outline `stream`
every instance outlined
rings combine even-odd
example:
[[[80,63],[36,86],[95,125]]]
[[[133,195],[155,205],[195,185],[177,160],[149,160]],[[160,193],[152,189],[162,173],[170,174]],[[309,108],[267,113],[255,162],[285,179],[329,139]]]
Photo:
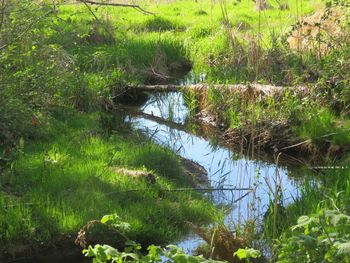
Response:
[[[290,203],[293,199],[298,197],[298,186],[302,181],[292,177],[293,172],[290,168],[271,162],[264,161],[254,157],[244,156],[238,153],[222,144],[218,143],[216,138],[210,135],[196,135],[187,128],[189,117],[183,94],[179,92],[153,93],[144,105],[138,108],[139,114],[127,117],[127,121],[131,122],[135,128],[144,132],[156,143],[170,148],[176,153],[201,165],[207,170],[210,187],[218,189],[207,194],[210,199],[217,205],[226,209],[225,224],[232,228],[249,220],[261,221],[276,191],[280,187],[282,195],[282,201],[284,205]],[[198,236],[191,233],[175,244],[189,253],[194,251],[202,241]],[[254,190],[219,190],[228,188],[250,188]]]
[[[214,128],[200,126],[198,133],[189,120],[189,112],[182,93],[178,92],[152,93],[143,105],[128,107],[125,121],[133,126],[133,128],[141,131],[149,137],[156,143],[169,148],[182,157],[193,161],[201,165],[208,173],[208,183],[203,187],[216,189],[205,194],[214,204],[224,209],[224,223],[233,230],[235,226],[241,226],[249,220],[254,220],[261,227],[263,218],[276,191],[281,191],[283,205],[290,203],[299,196],[298,187],[302,182],[302,174],[297,177],[293,176],[296,164],[287,167],[281,164],[277,166],[275,162],[259,159],[259,156],[245,156],[238,151],[227,146],[216,137],[217,132]],[[7,261],[24,263],[43,262],[91,262],[91,259],[87,259],[81,256],[81,250],[77,248],[73,250],[63,251],[53,253],[49,251],[37,256]],[[174,243],[188,253],[192,253],[204,241],[192,232]],[[247,188],[252,190],[241,190]]]

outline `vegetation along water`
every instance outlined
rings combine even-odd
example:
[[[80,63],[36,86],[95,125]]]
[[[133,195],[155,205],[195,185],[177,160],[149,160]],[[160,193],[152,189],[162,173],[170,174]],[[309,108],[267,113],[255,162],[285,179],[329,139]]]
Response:
[[[346,0],[36,0],[0,0],[0,262],[289,262],[350,262],[350,3]]]

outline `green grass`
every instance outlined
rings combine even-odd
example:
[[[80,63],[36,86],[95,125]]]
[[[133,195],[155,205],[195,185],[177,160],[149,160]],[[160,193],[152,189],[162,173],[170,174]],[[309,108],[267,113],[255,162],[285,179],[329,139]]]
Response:
[[[13,164],[13,169],[0,177],[0,226],[2,230],[0,237],[2,246],[9,247],[17,243],[28,243],[34,246],[43,242],[54,242],[66,235],[75,235],[81,226],[90,220],[99,219],[106,214],[116,213],[125,221],[132,225],[128,237],[144,244],[169,242],[174,240],[186,231],[183,221],[188,220],[203,223],[210,219],[213,206],[200,195],[195,193],[179,192],[174,193],[161,190],[187,186],[189,181],[177,158],[170,150],[160,147],[136,137],[123,137],[117,134],[108,139],[96,134],[97,115],[73,114],[60,120],[52,120],[49,140],[25,143],[23,152]],[[110,168],[117,165],[141,169],[146,169],[157,175],[157,182],[153,185],[115,173]],[[146,191],[127,192],[129,189],[146,189]]]
[[[300,137],[306,139],[310,139],[316,143],[321,143],[325,141],[325,140],[329,141],[333,144],[340,145],[345,145],[350,143],[350,121],[346,118],[342,120],[331,111],[326,108],[322,109],[318,110],[302,123],[299,127],[295,128]]]
[[[75,234],[89,220],[99,219],[106,214],[118,213],[122,220],[131,223],[130,238],[142,243],[166,243],[179,237],[185,230],[183,221],[208,222],[212,217],[213,206],[200,195],[193,193],[179,192],[174,193],[163,190],[189,185],[177,157],[170,151],[146,141],[143,137],[124,137],[116,133],[108,138],[99,136],[97,114],[74,113],[69,116],[60,114],[60,106],[73,107],[86,112],[94,112],[100,108],[100,96],[109,103],[112,99],[112,90],[127,83],[149,83],[163,81],[155,75],[171,76],[165,83],[184,76],[192,67],[194,75],[204,73],[208,82],[231,83],[253,81],[292,85],[299,81],[312,80],[310,76],[316,66],[314,57],[297,55],[287,50],[284,36],[298,19],[322,6],[322,1],[290,1],[290,9],[281,11],[275,7],[259,13],[254,10],[253,1],[227,1],[225,7],[210,1],[183,0],[156,4],[143,1],[144,8],[158,14],[144,17],[132,9],[101,7],[94,10],[104,26],[97,22],[83,5],[61,6],[58,11],[59,19],[52,17],[31,31],[35,39],[3,56],[9,78],[13,83],[2,98],[10,104],[3,111],[3,123],[11,124],[8,130],[15,131],[13,136],[3,137],[11,139],[11,146],[17,144],[17,154],[9,169],[0,178],[0,244],[2,248],[25,243],[33,245],[60,240],[62,236]],[[283,120],[299,127],[293,130],[299,137],[316,141],[319,137],[332,132],[337,133],[328,139],[334,144],[350,143],[348,118],[341,119],[318,102],[286,95],[281,103],[272,99],[257,103],[251,103],[237,97],[233,99],[221,92],[209,90],[209,103],[213,112],[219,112],[227,127],[235,128],[246,121],[273,120]],[[317,210],[318,203],[325,199],[328,206],[332,206],[329,196],[333,197],[342,192],[337,204],[345,209],[349,210],[349,175],[348,170],[337,172],[329,172],[317,182],[306,183],[301,198],[288,208],[290,214],[283,223],[287,227],[294,223],[299,215]],[[148,170],[158,176],[155,186],[113,172],[110,168],[116,165]],[[192,113],[198,110],[197,94],[190,94],[187,99]],[[34,114],[39,120],[39,126],[33,127],[29,121]],[[146,189],[147,191],[127,192],[128,189]],[[24,144],[17,142],[22,135],[25,139]],[[18,58],[15,52],[23,50],[23,54]],[[24,89],[16,93],[14,87]],[[12,98],[26,98],[18,101]]]
[[[331,169],[325,170],[316,177],[310,174],[303,178],[304,182],[300,189],[299,197],[295,197],[293,203],[286,207],[284,212],[286,216],[281,218],[280,224],[283,225],[280,234],[284,232],[291,234],[289,227],[295,224],[301,215],[307,215],[320,212],[320,210],[327,209],[331,210],[336,209],[345,213],[350,213],[350,192],[349,188],[350,180],[350,170],[348,166],[349,160],[345,158],[343,161],[337,163],[336,166],[343,167],[342,169]]]
[[[114,43],[110,38],[110,34],[98,23],[94,19],[83,5],[65,6],[60,7],[59,15],[63,20],[57,21],[61,29],[58,33],[52,30],[51,35],[53,43],[58,43],[69,49],[70,54],[76,57],[79,66],[84,70],[99,70],[107,68],[121,68],[140,81],[147,79],[145,71],[159,63],[158,57],[164,63],[163,67],[168,68],[172,76],[171,65],[179,64],[183,61],[192,60],[194,74],[206,73],[208,80],[221,82],[232,81],[243,81],[252,79],[250,70],[255,72],[254,65],[249,65],[245,58],[240,62],[236,62],[240,46],[248,50],[251,41],[257,41],[257,35],[261,36],[259,43],[263,49],[268,49],[275,45],[272,40],[288,32],[293,24],[305,14],[309,13],[323,5],[318,1],[312,4],[308,1],[290,1],[290,10],[279,10],[277,5],[260,13],[254,10],[254,3],[246,1],[238,2],[228,2],[224,7],[228,16],[223,17],[222,9],[219,3],[214,4],[210,1],[193,1],[187,0],[168,3],[162,3],[158,5],[148,1],[143,1],[142,6],[146,9],[156,13],[156,15],[140,15],[135,9],[107,7],[99,7],[96,13],[113,35]],[[234,47],[230,46],[230,38],[234,38],[237,42]],[[270,77],[279,80],[270,73],[266,78]],[[277,74],[280,69],[276,69],[272,72]],[[258,77],[265,78],[262,72]],[[228,22],[223,24],[225,18]],[[241,55],[247,57],[248,53]],[[159,56],[159,48],[162,52]],[[271,68],[275,63],[271,62]],[[211,60],[217,61],[212,64]]]

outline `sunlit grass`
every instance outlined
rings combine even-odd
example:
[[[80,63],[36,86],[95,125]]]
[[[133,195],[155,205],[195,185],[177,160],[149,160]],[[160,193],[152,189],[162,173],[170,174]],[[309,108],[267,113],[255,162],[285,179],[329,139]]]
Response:
[[[339,145],[344,145],[350,143],[350,123],[348,119],[341,120],[331,111],[325,108],[317,111],[308,119],[302,123],[301,123],[300,127],[296,128],[300,136],[305,139],[310,139],[314,142],[321,143],[325,141],[329,141],[334,144]]]
[[[262,48],[271,48],[274,44],[272,40],[286,34],[296,22],[304,15],[312,12],[322,6],[321,1],[290,1],[288,10],[280,10],[277,4],[272,3],[272,7],[259,13],[255,11],[253,1],[227,2],[225,8],[230,26],[223,24],[224,18],[220,4],[209,1],[188,1],[161,2],[159,5],[151,1],[143,1],[140,5],[144,8],[156,14],[154,15],[143,15],[130,8],[100,7],[94,10],[98,16],[114,34],[115,42],[111,44],[109,33],[97,23],[86,8],[82,5],[64,6],[60,7],[60,15],[66,22],[58,21],[63,29],[59,33],[52,36],[55,42],[71,48],[70,53],[76,57],[79,66],[85,70],[123,68],[133,77],[141,81],[146,78],[145,72],[159,62],[153,59],[159,55],[159,48],[163,51],[162,60],[168,66],[186,60],[191,60],[195,74],[206,73],[208,80],[224,82],[228,79],[232,81],[243,81],[249,79],[247,69],[241,68],[228,70],[229,67],[246,67],[242,65],[223,65],[230,62],[221,57],[230,57],[230,53],[235,52],[228,44],[228,36],[238,39],[243,46],[249,44],[253,39],[258,40]],[[219,59],[221,64],[211,65],[211,58]]]
[[[206,222],[211,216],[212,206],[198,194],[183,192],[165,192],[161,190],[185,186],[188,181],[176,156],[168,150],[136,138],[126,138],[116,135],[108,139],[90,133],[98,126],[96,115],[85,115],[75,114],[64,122],[54,121],[55,131],[52,132],[50,140],[26,144],[24,152],[15,162],[12,170],[0,178],[0,207],[3,211],[0,216],[1,236],[1,244],[9,246],[17,242],[30,242],[34,244],[42,242],[53,242],[66,235],[74,235],[88,221],[101,218],[105,214],[118,213],[123,220],[131,224],[130,238],[146,243],[162,243],[177,239],[185,230],[183,220]],[[154,185],[116,173],[110,168],[116,165],[145,169],[157,175],[157,180]],[[132,188],[143,190],[129,192]]]

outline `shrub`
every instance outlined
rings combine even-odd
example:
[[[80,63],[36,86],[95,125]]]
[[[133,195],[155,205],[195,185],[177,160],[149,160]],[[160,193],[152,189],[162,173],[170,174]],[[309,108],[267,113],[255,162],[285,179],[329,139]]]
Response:
[[[285,235],[278,243],[278,258],[277,262],[289,263],[296,262],[348,262],[350,255],[350,216],[338,210],[322,210],[316,214],[308,216],[301,216],[298,220],[298,224],[292,227],[290,235]]]

